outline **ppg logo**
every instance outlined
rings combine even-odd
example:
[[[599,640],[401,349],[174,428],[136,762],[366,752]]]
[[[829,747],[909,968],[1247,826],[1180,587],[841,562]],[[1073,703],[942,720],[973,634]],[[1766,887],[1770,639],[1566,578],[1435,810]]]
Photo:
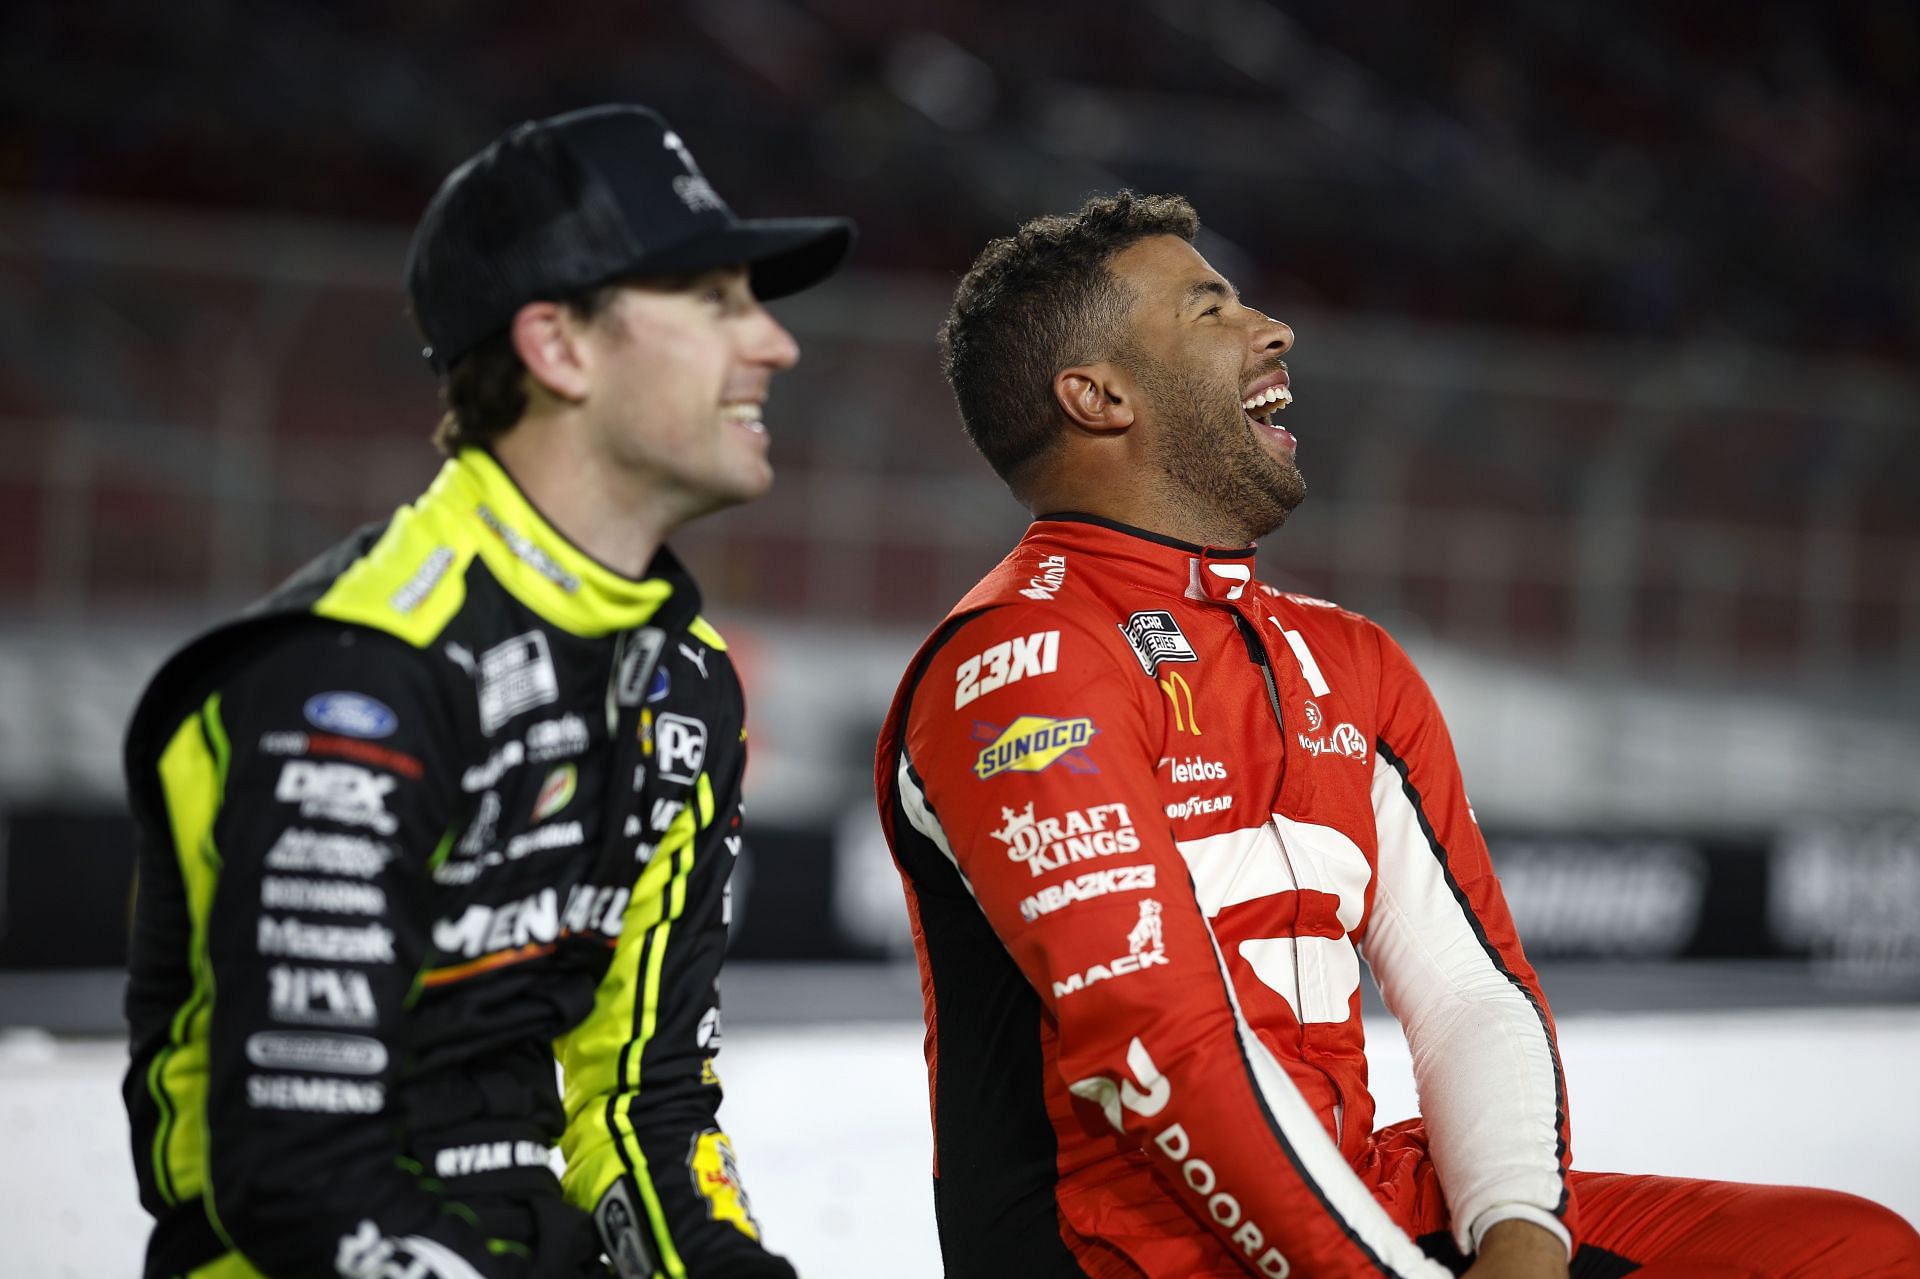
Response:
[[[703,721],[673,713],[663,713],[656,723],[654,736],[660,777],[664,780],[691,785],[701,773],[707,748],[707,729]]]

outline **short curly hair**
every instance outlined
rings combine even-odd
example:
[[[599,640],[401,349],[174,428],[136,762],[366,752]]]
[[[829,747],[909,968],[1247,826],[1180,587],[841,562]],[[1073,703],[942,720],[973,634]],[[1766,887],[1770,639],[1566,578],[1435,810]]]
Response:
[[[969,438],[1003,479],[1012,484],[1022,468],[1051,450],[1060,441],[1064,414],[1053,397],[1052,382],[1060,369],[1116,355],[1126,339],[1120,331],[1132,300],[1108,268],[1113,257],[1136,241],[1168,234],[1192,242],[1199,228],[1199,216],[1184,197],[1123,192],[1090,198],[1072,215],[1046,215],[1025,223],[1011,236],[990,241],[960,282],[948,317],[939,333],[943,364]]]

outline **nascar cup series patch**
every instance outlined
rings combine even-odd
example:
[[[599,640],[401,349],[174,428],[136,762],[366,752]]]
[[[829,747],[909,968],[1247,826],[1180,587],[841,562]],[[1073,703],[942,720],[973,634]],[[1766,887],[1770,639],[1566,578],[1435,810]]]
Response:
[[[976,721],[975,738],[989,742],[979,755],[973,769],[978,779],[983,781],[1006,772],[1039,772],[1066,758],[1071,772],[1098,772],[1082,750],[1097,731],[1091,719],[1086,717],[1059,719],[1037,716],[1021,716],[1003,729]]]

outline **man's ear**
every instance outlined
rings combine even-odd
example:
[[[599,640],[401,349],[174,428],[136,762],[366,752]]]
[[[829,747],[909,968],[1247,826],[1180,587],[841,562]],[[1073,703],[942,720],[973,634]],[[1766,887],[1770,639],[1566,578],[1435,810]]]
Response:
[[[1132,425],[1135,417],[1133,387],[1121,370],[1111,363],[1101,362],[1071,367],[1056,374],[1052,385],[1056,400],[1071,422],[1085,430],[1104,435],[1124,431]]]
[[[577,314],[558,302],[538,301],[523,305],[515,315],[509,330],[512,345],[536,385],[559,399],[578,404],[586,399],[590,384],[592,354],[583,340],[585,324]]]

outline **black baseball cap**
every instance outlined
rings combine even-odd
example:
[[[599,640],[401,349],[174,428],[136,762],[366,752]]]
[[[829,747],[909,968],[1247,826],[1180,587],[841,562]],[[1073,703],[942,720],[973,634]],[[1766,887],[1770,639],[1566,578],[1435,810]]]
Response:
[[[427,344],[424,356],[441,373],[487,338],[504,330],[520,307],[531,301],[584,292],[619,278],[668,276],[745,263],[755,295],[765,301],[800,291],[831,275],[845,257],[855,237],[852,221],[840,218],[738,220],[702,174],[682,140],[660,115],[640,105],[596,106],[515,126],[450,174],[429,204],[414,234],[406,267],[414,320]]]

